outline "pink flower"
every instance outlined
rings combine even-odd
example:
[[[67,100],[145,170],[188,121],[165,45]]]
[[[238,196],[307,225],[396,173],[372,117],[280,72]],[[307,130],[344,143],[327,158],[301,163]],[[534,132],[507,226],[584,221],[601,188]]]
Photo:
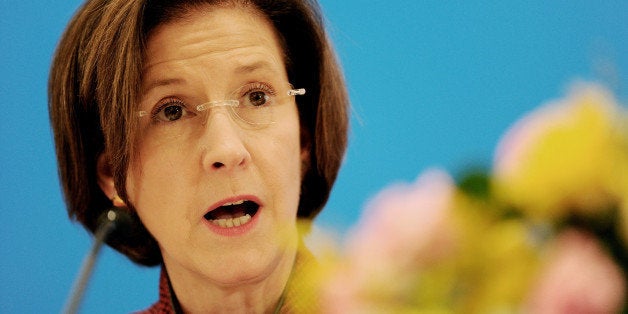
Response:
[[[584,232],[572,229],[561,233],[550,248],[548,259],[541,270],[538,280],[526,305],[526,311],[530,313],[617,313],[623,307],[626,285],[621,269],[617,266],[592,235]]]
[[[421,175],[413,184],[398,184],[383,190],[367,205],[358,224],[349,234],[345,249],[345,267],[340,269],[324,288],[323,303],[326,313],[369,313],[383,310],[388,311],[401,304],[386,303],[396,296],[404,293],[404,289],[413,284],[413,274],[417,273],[421,266],[447,251],[451,229],[447,220],[454,192],[454,186],[450,177],[442,171],[430,170]]]
[[[412,262],[417,258],[428,260],[436,243],[447,236],[446,218],[452,201],[454,190],[452,180],[445,172],[438,170],[428,170],[423,174],[412,184],[397,184],[384,190],[368,203],[358,224],[350,233],[347,241],[346,250],[348,257],[356,266],[368,269],[383,267],[401,267],[405,263]]]

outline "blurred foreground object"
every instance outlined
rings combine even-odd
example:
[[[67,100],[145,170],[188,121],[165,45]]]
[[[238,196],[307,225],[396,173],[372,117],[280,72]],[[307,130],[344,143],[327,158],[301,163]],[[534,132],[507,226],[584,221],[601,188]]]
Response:
[[[517,122],[506,134],[498,146],[494,166],[494,179],[496,196],[524,211],[530,218],[539,219],[560,220],[572,215],[594,216],[607,213],[619,204],[624,204],[628,195],[627,168],[628,162],[626,132],[627,115],[624,109],[618,106],[608,91],[599,86],[591,85],[579,85],[574,87],[571,93],[564,99],[548,103]]]
[[[348,235],[343,253],[328,263],[328,279],[323,285],[323,304],[329,313],[611,313],[626,311],[627,226],[628,198],[628,114],[603,87],[592,84],[579,84],[564,98],[542,106],[514,124],[499,143],[491,171],[469,172],[456,182],[442,170],[428,170],[412,184],[398,184],[387,188],[369,202],[361,219]]]

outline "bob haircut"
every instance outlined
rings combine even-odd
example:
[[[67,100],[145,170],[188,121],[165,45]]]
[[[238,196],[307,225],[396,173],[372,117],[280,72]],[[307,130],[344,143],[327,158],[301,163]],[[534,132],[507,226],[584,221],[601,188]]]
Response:
[[[133,155],[137,124],[135,113],[139,97],[146,43],[153,29],[204,5],[236,5],[253,7],[272,22],[283,46],[289,80],[295,86],[307,88],[307,94],[297,99],[301,128],[301,145],[310,150],[310,159],[304,166],[298,217],[312,219],[319,213],[326,202],[342,161],[347,143],[349,104],[343,77],[325,30],[319,7],[315,0],[213,0],[190,0],[186,1],[156,0],[88,0],[77,12],[64,32],[53,58],[49,81],[49,112],[55,140],[60,177],[70,218],[77,220],[93,233],[98,228],[99,218],[113,204],[98,186],[97,169],[99,155],[105,154],[120,197],[126,202],[129,212],[135,220],[134,227],[123,234],[115,232],[106,242],[138,264],[150,266],[161,264],[162,258],[157,243],[140,221],[125,192],[127,170]]]

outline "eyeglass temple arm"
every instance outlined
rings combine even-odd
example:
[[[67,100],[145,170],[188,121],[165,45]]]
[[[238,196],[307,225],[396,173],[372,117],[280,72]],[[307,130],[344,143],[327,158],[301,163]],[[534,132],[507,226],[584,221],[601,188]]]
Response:
[[[306,91],[305,90],[304,88],[300,88],[298,89],[292,89],[287,92],[287,93],[289,96],[304,95]]]

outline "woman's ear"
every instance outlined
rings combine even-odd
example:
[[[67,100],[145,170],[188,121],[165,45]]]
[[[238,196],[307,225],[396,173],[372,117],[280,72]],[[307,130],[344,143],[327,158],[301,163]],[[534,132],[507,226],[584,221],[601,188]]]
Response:
[[[115,186],[111,168],[108,157],[105,153],[101,153],[97,161],[97,175],[98,179],[97,181],[99,186],[103,192],[112,202],[114,206],[119,207],[125,207],[126,205],[123,200],[119,197]]]
[[[301,161],[301,180],[305,175],[305,174],[309,169],[311,165],[310,159],[311,157],[311,143],[310,134],[306,127],[301,126],[300,131],[300,137],[301,155],[300,153]]]

